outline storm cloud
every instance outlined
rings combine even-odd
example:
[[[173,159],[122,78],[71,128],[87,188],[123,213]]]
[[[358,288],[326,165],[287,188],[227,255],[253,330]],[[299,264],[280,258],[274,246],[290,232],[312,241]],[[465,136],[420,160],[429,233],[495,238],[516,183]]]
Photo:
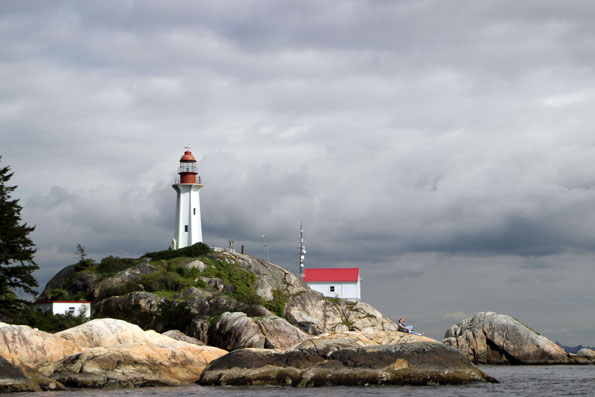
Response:
[[[175,193],[171,187],[184,146],[192,146],[205,187],[201,192],[204,243],[226,246],[228,239],[247,246],[248,253],[262,258],[265,234],[271,261],[297,273],[299,220],[304,222],[307,267],[360,267],[363,277],[362,298],[395,319],[403,315],[430,336],[440,339],[446,329],[464,316],[489,309],[512,315],[552,339],[568,344],[595,345],[593,294],[595,243],[595,68],[593,5],[591,1],[373,1],[142,1],[125,1],[25,1],[0,3],[0,153],[3,164],[11,166],[26,222],[38,226],[32,237],[37,246],[38,278],[42,285],[63,266],[76,261],[75,246],[80,242],[95,260],[107,255],[134,256],[167,247],[173,235]]]

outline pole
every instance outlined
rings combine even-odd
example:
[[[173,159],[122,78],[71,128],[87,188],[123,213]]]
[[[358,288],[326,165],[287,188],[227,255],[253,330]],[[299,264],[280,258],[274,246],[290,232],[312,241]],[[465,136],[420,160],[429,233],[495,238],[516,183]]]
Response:
[[[301,219],[300,221],[300,244],[299,249],[300,255],[300,259],[299,263],[300,267],[300,277],[303,281],[304,275],[304,260],[306,252],[304,244],[303,233],[303,227]]]

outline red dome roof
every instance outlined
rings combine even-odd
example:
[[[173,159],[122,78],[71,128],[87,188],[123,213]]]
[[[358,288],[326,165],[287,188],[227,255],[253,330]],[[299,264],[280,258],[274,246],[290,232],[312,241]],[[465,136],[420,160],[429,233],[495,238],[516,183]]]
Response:
[[[183,156],[181,157],[180,162],[195,162],[197,161],[190,150],[186,150]]]

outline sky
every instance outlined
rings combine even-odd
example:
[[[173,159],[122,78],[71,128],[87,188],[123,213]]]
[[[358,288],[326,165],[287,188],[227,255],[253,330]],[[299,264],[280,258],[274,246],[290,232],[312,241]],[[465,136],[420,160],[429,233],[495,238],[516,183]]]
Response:
[[[511,315],[555,342],[595,346],[595,89],[595,3],[589,0],[427,0],[183,1],[24,1],[0,2],[0,166],[11,166],[24,221],[37,227],[31,236],[37,248],[39,290],[58,270],[77,261],[76,245],[81,243],[93,260],[108,256],[134,257],[168,247],[174,232],[175,191],[171,188],[184,147],[191,146],[205,187],[200,191],[204,243],[224,247],[230,239],[253,255],[262,258],[265,234],[269,260],[295,273],[299,272],[299,223],[303,220],[307,267],[360,267],[363,299],[394,320],[400,317],[439,341],[450,326],[483,310]]]

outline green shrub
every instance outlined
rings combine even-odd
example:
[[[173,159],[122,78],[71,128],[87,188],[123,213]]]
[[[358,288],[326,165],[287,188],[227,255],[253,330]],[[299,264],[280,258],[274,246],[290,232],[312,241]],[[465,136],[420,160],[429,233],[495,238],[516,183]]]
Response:
[[[120,258],[116,256],[111,256],[103,258],[97,266],[97,272],[103,275],[110,275],[114,274],[138,264],[138,260],[131,258]]]
[[[285,313],[285,306],[288,300],[289,296],[280,289],[276,289],[272,291],[273,295],[273,299],[270,301],[264,301],[264,306],[270,311],[280,317],[283,317]]]
[[[222,280],[224,284],[231,287],[231,293],[234,297],[243,302],[249,304],[261,304],[262,302],[261,298],[256,293],[254,287],[256,276],[255,274],[241,269],[237,264],[221,261],[215,266],[208,266],[202,274],[206,277],[214,278],[218,278]]]
[[[131,292],[140,291],[152,292],[161,291],[180,291],[193,285],[193,281],[180,276],[177,272],[167,271],[163,269],[144,275],[136,280],[132,280],[121,285],[103,290],[97,300],[101,300],[111,296],[119,296],[127,294]]]
[[[87,321],[87,318],[82,315],[78,316],[74,316],[70,314],[63,315],[59,314],[54,315],[50,310],[37,311],[32,305],[25,305],[19,315],[18,322],[25,324],[43,331],[52,333],[57,332],[80,325]]]
[[[211,250],[206,244],[202,243],[198,243],[191,246],[175,250],[167,250],[152,252],[147,252],[143,257],[148,257],[154,260],[170,259],[180,257],[198,257],[207,255]]]
[[[70,295],[71,295],[70,292],[64,289],[60,288],[55,288],[57,289],[51,289],[46,291],[45,294],[48,299],[48,300],[52,301],[67,300],[73,300]]]

